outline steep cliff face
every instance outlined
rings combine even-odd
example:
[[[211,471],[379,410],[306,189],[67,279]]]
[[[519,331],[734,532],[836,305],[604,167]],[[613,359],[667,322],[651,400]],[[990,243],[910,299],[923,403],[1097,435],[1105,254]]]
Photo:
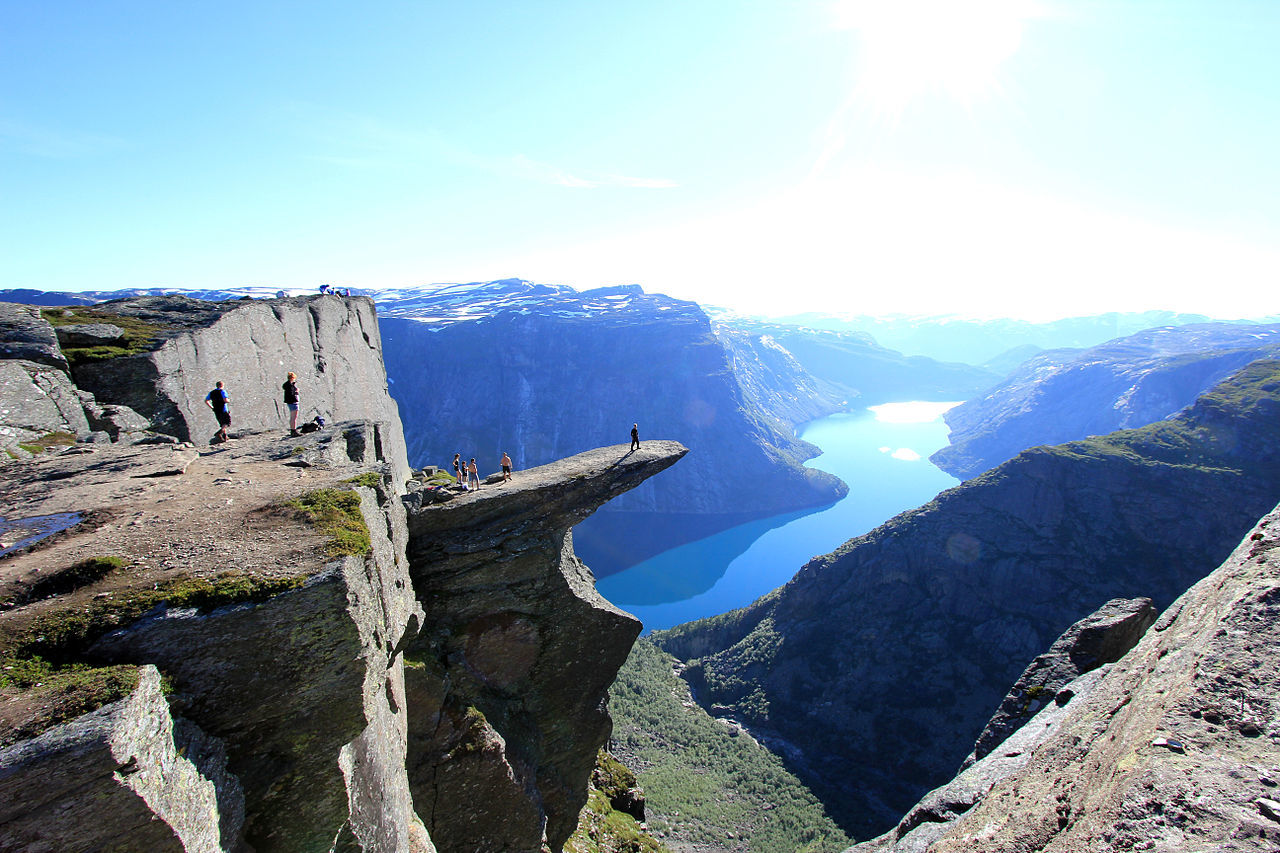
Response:
[[[945,418],[952,431],[949,445],[930,457],[939,467],[962,479],[977,475],[1033,446],[1055,444],[1122,429],[1137,427],[1167,418],[1193,402],[1198,395],[1257,358],[1275,357],[1280,351],[1280,325],[1245,325],[1205,324],[1152,329],[1081,351],[1049,352],[1032,358],[992,390],[949,411]]]
[[[445,503],[411,509],[409,562],[415,588],[424,591],[425,629],[405,652],[417,665],[408,674],[430,698],[427,712],[410,716],[411,782],[419,812],[441,851],[537,850],[543,838],[556,850],[571,835],[587,796],[586,782],[611,728],[603,699],[642,625],[599,596],[588,571],[573,553],[570,528],[601,504],[676,462],[688,451],[676,442],[650,441],[635,453],[622,445],[586,452]],[[449,764],[461,750],[479,772],[460,775]],[[483,808],[478,803],[514,803],[516,808]]]
[[[933,853],[1044,851],[1057,852],[1142,850],[1163,851],[1208,850],[1274,851],[1280,841],[1280,802],[1276,794],[1280,749],[1276,704],[1280,689],[1280,578],[1274,561],[1280,512],[1269,513],[1222,566],[1175,601],[1135,649],[1110,668],[1088,695],[1070,703],[1066,718],[1025,763],[927,849]]]
[[[949,777],[1021,668],[1067,626],[1108,598],[1147,595],[1162,607],[1218,565],[1249,525],[1280,499],[1280,362],[1259,362],[1222,384],[1175,420],[1084,442],[1030,451],[804,566],[793,581],[743,610],[675,629],[658,638],[666,649],[689,661],[700,700],[775,731],[795,746],[803,774],[858,835],[882,830],[928,788]]]
[[[0,467],[0,519],[6,539],[24,537],[0,557],[0,847],[7,850],[396,851],[558,850],[577,822],[597,752],[607,738],[606,691],[640,626],[596,595],[591,574],[574,555],[569,529],[601,504],[671,465],[687,452],[675,442],[649,441],[636,453],[621,445],[516,474],[508,483],[433,504],[405,486],[395,407],[379,409],[376,393],[370,410],[391,420],[338,422],[297,438],[282,433],[266,403],[248,402],[236,439],[216,446],[83,444]],[[215,307],[186,301],[111,306],[162,328],[151,351],[89,370],[120,398],[153,401],[152,414],[168,425],[187,423],[200,389],[238,343],[241,361],[266,377],[309,346],[321,374],[351,378],[381,373],[375,325],[365,347],[352,342],[367,302],[319,299]],[[311,399],[351,407],[356,396],[316,384]],[[245,428],[255,417],[268,422],[268,433]],[[299,327],[314,342],[297,346]]]
[[[289,417],[280,388],[288,372],[295,371],[301,399],[299,424],[321,414],[327,421],[364,420],[387,425],[379,440],[385,443],[384,454],[404,480],[409,473],[396,405],[387,392],[377,319],[371,299],[325,296],[227,302],[204,302],[180,296],[124,298],[95,306],[96,313],[132,318],[152,324],[154,337],[146,353],[75,364],[73,372],[77,384],[104,401],[125,404],[153,421],[157,429],[203,445],[218,427],[204,400],[216,381],[223,381],[231,399],[233,431],[287,430]]]
[[[638,422],[642,441],[649,435],[679,435],[692,451],[679,476],[646,483],[610,505],[610,512],[631,511],[705,514],[770,514],[831,502],[844,492],[843,483],[828,475],[799,466],[817,451],[780,428],[779,422],[751,404],[736,381],[728,353],[713,334],[707,317],[695,304],[631,291],[603,295],[589,292],[518,309],[480,312],[472,319],[450,317],[448,322],[390,319],[382,321],[388,368],[394,394],[406,413],[409,456],[417,464],[444,464],[458,451],[493,471],[502,452],[510,453],[518,469],[534,466],[614,440],[626,441],[633,422]]]

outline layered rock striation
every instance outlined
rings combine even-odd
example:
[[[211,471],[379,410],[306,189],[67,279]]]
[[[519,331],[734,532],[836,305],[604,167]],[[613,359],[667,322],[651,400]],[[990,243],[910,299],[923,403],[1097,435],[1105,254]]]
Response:
[[[288,372],[295,372],[300,393],[300,424],[319,416],[329,421],[362,420],[389,425],[383,436],[385,457],[393,462],[401,479],[408,478],[408,466],[400,427],[396,404],[388,393],[374,303],[368,298],[328,296],[209,303],[182,296],[133,297],[102,303],[94,307],[95,316],[131,318],[149,324],[153,336],[145,352],[77,363],[72,370],[77,384],[103,401],[124,404],[153,421],[156,430],[203,444],[217,431],[217,423],[203,400],[218,380],[223,382],[231,400],[232,430],[252,431],[287,429],[289,418],[281,388]]]
[[[411,783],[421,816],[442,851],[536,850],[544,837],[556,849],[572,834],[587,796],[585,783],[612,728],[603,700],[642,625],[597,594],[589,571],[573,554],[571,528],[605,502],[677,462],[688,450],[676,442],[650,441],[632,453],[626,444],[598,449],[528,471],[443,504],[410,505],[408,558],[415,589],[424,590],[425,630],[407,646],[409,682],[424,699],[425,713],[411,715]],[[458,809],[464,803],[515,802],[498,817],[492,810]],[[450,760],[461,751],[476,771],[460,774]]]

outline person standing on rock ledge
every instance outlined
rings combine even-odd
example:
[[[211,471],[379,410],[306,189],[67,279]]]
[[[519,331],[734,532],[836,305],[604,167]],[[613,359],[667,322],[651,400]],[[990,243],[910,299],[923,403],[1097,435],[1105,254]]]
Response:
[[[480,486],[478,474],[478,469],[475,458],[471,458],[467,466],[468,476],[468,489],[478,490]]]
[[[508,454],[504,451],[501,459],[501,463],[503,477],[503,481],[509,481],[511,477],[512,461]]]
[[[206,397],[205,402],[214,413],[219,425],[218,437],[221,442],[226,442],[228,438],[227,428],[231,425],[231,418],[229,410],[229,396],[223,388],[223,382],[217,381],[214,388]]]
[[[633,423],[633,426],[631,432],[631,447],[629,452],[640,449],[640,443],[638,433],[638,424]]]
[[[299,436],[297,428],[297,420],[299,408],[299,397],[296,382],[296,373],[288,372],[286,381],[283,385],[284,402],[290,413],[290,436]]]
[[[453,465],[458,485],[465,487],[465,478],[462,469],[462,464],[460,458],[460,453],[455,453]]]

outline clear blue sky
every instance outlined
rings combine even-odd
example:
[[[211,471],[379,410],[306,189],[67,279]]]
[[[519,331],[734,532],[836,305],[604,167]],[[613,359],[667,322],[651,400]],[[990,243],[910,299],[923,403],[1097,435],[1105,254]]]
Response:
[[[457,3],[29,3],[0,1],[0,286],[74,290],[142,286],[396,286],[514,276],[583,287],[638,281],[646,289],[747,310],[1005,314],[1040,317],[1093,311],[1167,308],[1241,317],[1280,314],[1280,2],[1148,0],[918,0]]]

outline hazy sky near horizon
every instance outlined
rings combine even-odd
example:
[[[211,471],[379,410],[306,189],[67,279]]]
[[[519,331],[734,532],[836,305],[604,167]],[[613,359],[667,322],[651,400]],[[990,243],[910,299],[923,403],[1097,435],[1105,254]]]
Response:
[[[1280,3],[1273,0],[779,0],[596,2],[18,3],[0,3],[0,287],[81,290],[144,286],[390,287],[514,277],[585,287],[636,282],[648,290],[752,312],[959,313],[1040,319],[1110,310],[1174,309],[1231,318],[1280,315]]]

